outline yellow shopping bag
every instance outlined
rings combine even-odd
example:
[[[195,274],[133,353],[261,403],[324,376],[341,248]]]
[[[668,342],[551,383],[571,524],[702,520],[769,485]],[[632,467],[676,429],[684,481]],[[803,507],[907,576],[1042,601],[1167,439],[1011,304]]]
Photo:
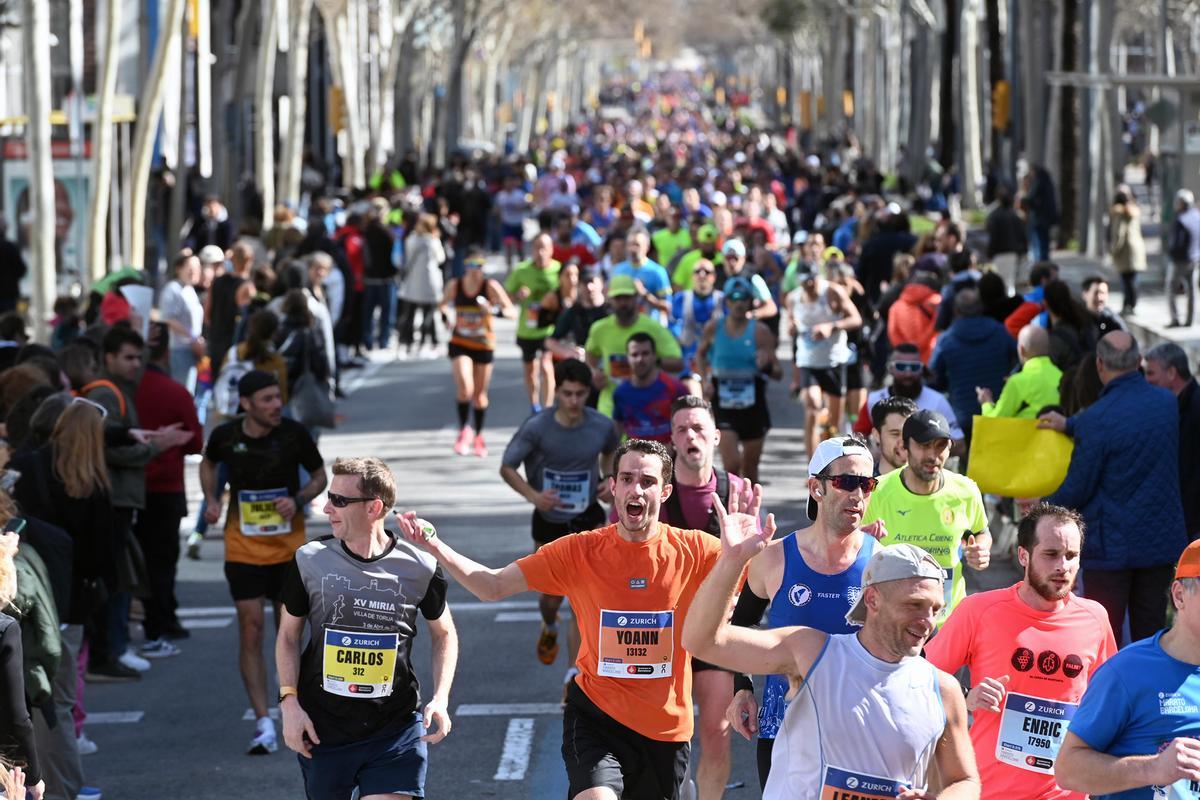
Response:
[[[1068,436],[1049,429],[1039,429],[1035,420],[975,416],[969,455],[968,476],[976,482],[982,492],[1008,497],[1027,498],[1043,497],[1053,493],[1065,478],[1073,449],[1073,442]]]

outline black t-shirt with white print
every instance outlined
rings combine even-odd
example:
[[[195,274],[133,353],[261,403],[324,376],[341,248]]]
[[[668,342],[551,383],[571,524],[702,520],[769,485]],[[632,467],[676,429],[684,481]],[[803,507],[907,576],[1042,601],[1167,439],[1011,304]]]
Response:
[[[411,646],[416,634],[417,609],[428,620],[438,619],[446,610],[447,579],[434,558],[390,534],[391,540],[383,554],[366,560],[349,551],[341,541],[326,535],[298,549],[284,584],[282,599],[290,615],[308,618],[310,639],[301,657],[298,691],[300,704],[311,718],[322,745],[336,745],[401,731],[409,726],[420,703],[419,684],[411,664]]]

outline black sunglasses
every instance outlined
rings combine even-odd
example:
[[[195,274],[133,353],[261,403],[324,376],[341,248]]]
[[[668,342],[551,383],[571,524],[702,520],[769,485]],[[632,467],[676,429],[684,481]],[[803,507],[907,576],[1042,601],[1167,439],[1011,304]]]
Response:
[[[892,369],[898,373],[918,373],[922,371],[924,366],[921,362],[908,362],[898,361],[892,363]]]
[[[841,491],[850,492],[861,489],[865,495],[873,492],[879,482],[875,477],[844,474],[839,475],[823,475],[818,477],[824,480],[828,480],[832,486]]]
[[[353,503],[369,502],[378,498],[372,497],[349,497],[331,492],[327,495],[330,503],[337,508],[344,508]]]

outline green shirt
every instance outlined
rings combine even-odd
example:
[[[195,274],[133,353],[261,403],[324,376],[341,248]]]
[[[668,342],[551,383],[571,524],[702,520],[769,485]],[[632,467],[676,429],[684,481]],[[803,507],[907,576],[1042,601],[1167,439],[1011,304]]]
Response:
[[[946,604],[939,618],[939,625],[965,596],[966,592],[962,558],[962,548],[967,535],[980,533],[988,527],[982,496],[975,482],[964,476],[945,470],[943,487],[930,495],[917,495],[908,490],[900,477],[908,470],[907,466],[880,477],[877,488],[871,495],[861,524],[866,525],[881,518],[889,531],[884,544],[910,543],[928,551],[946,571],[944,586]]]
[[[700,249],[696,248],[684,254],[677,263],[671,275],[672,285],[686,290],[692,288],[692,274],[697,261],[705,257]],[[716,268],[723,264],[723,258],[721,252],[717,252],[707,259],[712,262]]]
[[[1062,371],[1055,366],[1048,356],[1037,356],[1027,360],[1020,370],[1008,378],[996,403],[982,403],[982,415],[986,417],[999,417],[1025,419],[1034,419],[1043,407],[1061,404],[1059,388],[1062,377]]]
[[[554,259],[544,270],[534,266],[531,259],[520,263],[507,278],[504,285],[509,295],[514,297],[520,288],[528,287],[531,293],[519,303],[520,313],[518,320],[517,338],[540,340],[551,334],[554,328],[553,323],[542,326],[538,326],[538,319],[541,308],[540,303],[546,294],[558,288],[559,282],[558,278],[561,264]]]
[[[657,353],[660,358],[681,358],[681,349],[673,335],[659,323],[641,313],[629,327],[620,327],[615,314],[596,321],[590,329],[585,346],[586,355],[596,358],[608,379],[598,401],[597,410],[611,417],[613,408],[612,396],[615,386],[632,375],[627,358],[627,344],[630,337],[637,332],[646,332],[654,339]]]
[[[664,228],[657,231],[650,237],[655,249],[657,262],[664,265],[669,264],[673,257],[678,251],[692,247],[691,235],[688,229],[681,226],[677,231],[673,232],[668,228]]]

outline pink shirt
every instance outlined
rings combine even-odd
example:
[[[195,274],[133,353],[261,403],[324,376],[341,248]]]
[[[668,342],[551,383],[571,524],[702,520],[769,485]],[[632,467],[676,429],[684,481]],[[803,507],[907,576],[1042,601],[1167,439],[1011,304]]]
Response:
[[[1019,585],[976,594],[964,598],[926,647],[924,656],[939,669],[952,674],[965,665],[970,670],[972,686],[985,678],[999,679],[1008,675],[1006,703],[1016,694],[1031,698],[1005,710],[1019,720],[1026,703],[1034,704],[1038,700],[1053,701],[1054,706],[1078,704],[1095,669],[1118,650],[1105,611],[1099,603],[1070,594],[1062,608],[1050,612],[1034,610],[1018,596]],[[977,708],[970,733],[982,782],[982,799],[1084,800],[1084,795],[1060,789],[1051,775],[998,760],[997,743],[1001,729],[1002,713]],[[1024,732],[1006,737],[1024,745],[1026,732],[1040,736],[1050,735],[1047,730],[1039,730],[1036,715]]]

